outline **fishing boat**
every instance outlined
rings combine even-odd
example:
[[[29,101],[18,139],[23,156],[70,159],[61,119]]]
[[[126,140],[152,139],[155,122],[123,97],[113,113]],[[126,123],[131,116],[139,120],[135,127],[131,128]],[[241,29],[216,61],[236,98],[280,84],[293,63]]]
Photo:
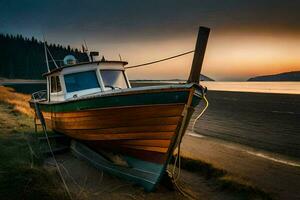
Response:
[[[200,27],[194,55],[193,63],[188,83],[156,86],[132,87],[126,74],[126,68],[127,62],[121,61],[111,61],[103,59],[95,62],[92,53],[90,62],[77,63],[75,57],[67,56],[64,60],[64,65],[49,71],[43,75],[47,81],[47,91],[34,93],[30,103],[31,107],[35,109],[40,119],[45,122],[46,128],[65,135],[73,139],[71,147],[75,154],[81,158],[88,160],[96,166],[115,175],[134,181],[142,186],[148,191],[154,190],[166,170],[175,149],[179,144],[184,134],[194,109],[198,105],[204,94],[204,88],[199,85],[199,78],[209,33],[209,28]],[[47,50],[45,49],[47,62]]]

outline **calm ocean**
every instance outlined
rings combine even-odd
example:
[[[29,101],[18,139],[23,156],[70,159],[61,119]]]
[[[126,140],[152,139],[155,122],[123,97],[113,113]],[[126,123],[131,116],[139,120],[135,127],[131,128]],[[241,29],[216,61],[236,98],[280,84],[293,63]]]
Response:
[[[300,94],[300,82],[232,82],[206,81],[202,81],[201,84],[205,86],[210,90],[219,91],[227,91],[246,92],[269,93],[284,94]]]

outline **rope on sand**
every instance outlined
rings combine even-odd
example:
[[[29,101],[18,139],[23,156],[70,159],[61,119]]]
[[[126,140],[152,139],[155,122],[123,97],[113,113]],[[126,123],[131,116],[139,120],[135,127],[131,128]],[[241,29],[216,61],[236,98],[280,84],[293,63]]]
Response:
[[[178,183],[179,177],[180,179],[181,167],[181,161],[180,150],[182,139],[181,135],[179,136],[180,138],[178,142],[177,151],[177,152],[174,163],[172,173],[168,171],[169,175],[170,175],[173,182],[179,192],[183,195],[189,199],[196,199],[196,197],[195,197],[184,190]],[[192,131],[194,131],[194,127],[197,121],[204,113],[207,109],[209,105],[209,103],[204,93],[203,94],[203,98],[206,104],[204,108],[201,112],[196,118],[194,122],[193,121]],[[178,171],[176,175],[176,170],[177,164],[178,162]]]
[[[194,128],[196,123],[198,120],[204,113],[207,109],[209,105],[209,103],[206,97],[206,95],[203,95],[203,98],[206,104],[204,108],[201,113],[197,116],[193,123],[192,127],[192,131],[194,132]]]
[[[43,130],[45,134],[49,148],[50,151],[54,161],[57,169],[62,181],[66,191],[68,195],[71,200],[73,199],[71,195],[70,191],[63,176],[58,163],[56,159],[53,151],[51,145],[50,141],[48,137],[47,131],[45,126],[43,124]]]

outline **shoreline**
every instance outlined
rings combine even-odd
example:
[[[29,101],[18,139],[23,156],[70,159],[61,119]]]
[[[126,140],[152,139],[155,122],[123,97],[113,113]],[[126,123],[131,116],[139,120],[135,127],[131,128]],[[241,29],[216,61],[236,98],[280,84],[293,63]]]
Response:
[[[247,182],[256,186],[272,196],[275,199],[300,199],[300,167],[296,166],[292,166],[281,163],[258,156],[255,154],[250,154],[242,149],[237,148],[233,148],[227,143],[213,138],[203,137],[198,138],[193,136],[185,135],[182,144],[182,156],[212,164],[212,165],[218,169],[224,170],[233,176],[233,179],[237,178],[240,182]]]
[[[268,94],[283,94],[300,95],[300,81],[296,82],[287,82],[289,81],[281,82],[259,82],[239,81],[235,82],[215,81],[200,81],[200,84],[207,87],[208,89],[208,93],[209,91],[232,92],[249,93]],[[181,83],[185,83],[186,82],[174,81],[157,81],[153,80],[153,81],[149,80],[145,81],[139,81],[131,80],[132,85],[141,86],[160,85]]]
[[[46,84],[46,80],[40,80],[24,79],[0,79],[0,87],[1,85],[6,86],[14,85],[27,84]]]
[[[224,145],[229,148],[247,153],[247,154],[255,156],[266,159],[267,160],[287,165],[287,166],[298,167],[300,168],[300,159],[297,160],[296,158],[287,156],[281,154],[277,154],[273,152],[265,151],[253,148],[245,145],[232,142],[208,136],[201,135],[200,133],[194,133],[190,131],[186,131],[186,135],[197,138],[206,138],[207,136],[207,139],[212,140]]]

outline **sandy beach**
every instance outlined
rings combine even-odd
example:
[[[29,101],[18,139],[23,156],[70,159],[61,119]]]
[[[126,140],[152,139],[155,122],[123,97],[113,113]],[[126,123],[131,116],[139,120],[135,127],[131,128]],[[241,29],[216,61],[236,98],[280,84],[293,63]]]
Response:
[[[213,164],[215,167],[226,170],[236,178],[257,186],[271,195],[275,199],[300,199],[300,162],[291,162],[299,166],[287,164],[262,157],[261,155],[268,155],[269,158],[278,158],[279,155],[255,151],[254,149],[208,137],[203,137],[199,138],[187,135],[183,138],[182,149],[182,154],[185,156],[201,160],[205,162]]]
[[[196,158],[212,164],[256,185],[271,194],[276,199],[300,199],[300,194],[299,190],[300,186],[300,126],[299,122],[300,110],[300,95],[239,92],[209,91],[207,96],[210,103],[209,109],[195,125],[194,132],[208,137],[198,137],[186,136],[183,141],[184,154],[188,156]],[[204,105],[198,107],[193,117],[194,120]],[[189,128],[192,129],[191,122]]]
[[[148,193],[143,190],[143,188],[125,180],[120,179],[98,170],[86,162],[78,159],[71,154],[66,154],[62,155],[58,155],[57,159],[62,170],[65,179],[75,199],[93,200],[100,199],[111,199],[140,200],[145,199],[149,200],[164,199],[162,200],[174,199],[179,200],[190,199],[183,195],[177,190],[170,189],[163,184],[160,184],[154,192]],[[233,192],[226,190],[221,190],[216,186],[215,186],[213,181],[208,179],[203,176],[184,170],[182,170],[182,174],[178,183],[183,190],[193,197],[192,199],[203,199],[226,200],[238,200],[242,198],[239,192]],[[53,159],[49,158],[45,163],[45,167],[50,171],[56,171],[54,164]],[[251,198],[251,195],[245,198],[246,199],[265,199],[255,196]]]
[[[300,163],[290,161],[294,164],[298,164],[299,166],[295,166],[262,157],[261,155],[268,155],[271,159],[279,156],[265,152],[258,152],[251,148],[244,146],[231,143],[208,137],[198,137],[187,135],[183,139],[181,155],[190,158],[212,164],[216,168],[224,170],[229,173],[225,176],[234,181],[248,185],[255,186],[268,194],[274,199],[300,199],[300,194],[299,189],[300,185]],[[152,193],[145,193],[143,189],[129,182],[117,178],[96,169],[87,163],[76,158],[71,154],[66,154],[58,156],[58,160],[68,173],[64,173],[73,191],[82,191],[78,194],[80,198],[95,199],[102,197],[113,199],[158,199],[187,199],[178,192],[167,189],[164,185],[160,185],[156,191]],[[239,199],[242,198],[235,193],[230,193],[217,189],[213,182],[203,176],[182,169],[182,173],[179,182],[184,190],[198,199]],[[51,167],[51,159],[45,163]],[[245,199],[253,199],[249,197]]]

